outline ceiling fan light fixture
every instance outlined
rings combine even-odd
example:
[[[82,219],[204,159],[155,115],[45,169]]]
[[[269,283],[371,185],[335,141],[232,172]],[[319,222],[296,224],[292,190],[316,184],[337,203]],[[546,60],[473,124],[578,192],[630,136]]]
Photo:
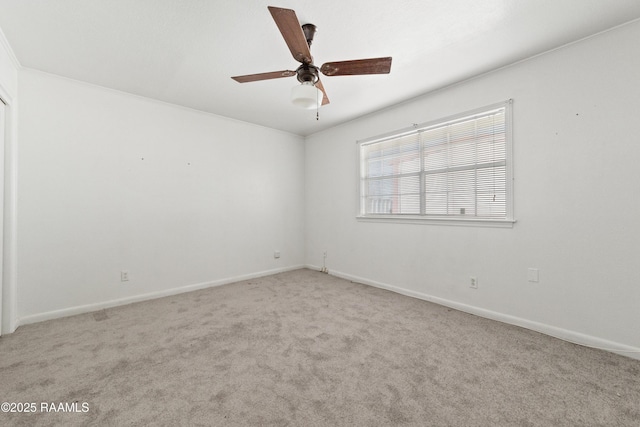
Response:
[[[323,97],[323,93],[310,82],[303,82],[302,84],[294,86],[291,91],[291,102],[296,106],[307,109],[314,109],[320,107]]]

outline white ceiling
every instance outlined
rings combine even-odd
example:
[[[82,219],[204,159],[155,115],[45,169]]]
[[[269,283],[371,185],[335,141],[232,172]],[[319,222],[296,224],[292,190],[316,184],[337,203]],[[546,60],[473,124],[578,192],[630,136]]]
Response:
[[[22,66],[302,135],[307,135],[428,92],[571,42],[640,17],[640,0],[326,0],[322,1],[262,0],[0,0],[0,25]],[[312,23],[319,27],[311,51],[318,66],[325,62],[385,56],[393,56],[391,73],[387,75],[322,77],[323,84],[332,103],[320,109],[320,120],[316,122],[316,112],[297,108],[289,103],[290,88],[297,84],[295,77],[241,84],[231,80],[231,76],[290,69],[294,70],[297,66],[267,9],[267,5],[295,9],[301,24]]]

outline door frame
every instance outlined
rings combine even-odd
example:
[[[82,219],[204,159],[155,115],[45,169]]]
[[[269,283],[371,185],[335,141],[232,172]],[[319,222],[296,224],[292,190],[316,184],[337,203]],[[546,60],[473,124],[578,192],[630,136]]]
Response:
[[[0,80],[0,98],[4,105],[4,146],[0,148],[4,154],[3,169],[0,173],[0,184],[3,190],[2,204],[3,214],[3,223],[0,223],[0,236],[2,244],[2,259],[0,259],[0,335],[14,332],[18,325],[17,310],[17,210],[17,111],[15,98],[11,96]]]

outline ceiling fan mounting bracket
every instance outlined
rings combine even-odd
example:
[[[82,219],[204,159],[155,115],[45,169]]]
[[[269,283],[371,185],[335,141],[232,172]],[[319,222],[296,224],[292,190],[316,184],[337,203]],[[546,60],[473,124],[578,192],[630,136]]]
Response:
[[[308,45],[310,48],[313,41],[314,37],[314,36],[317,30],[316,26],[308,23],[301,26],[304,33]]]

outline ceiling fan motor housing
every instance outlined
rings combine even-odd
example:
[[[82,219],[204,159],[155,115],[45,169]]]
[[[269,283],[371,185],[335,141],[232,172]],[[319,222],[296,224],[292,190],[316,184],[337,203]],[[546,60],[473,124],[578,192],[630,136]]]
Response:
[[[297,68],[296,72],[297,76],[297,80],[301,83],[310,82],[314,84],[318,81],[319,77],[319,71],[318,67],[317,67],[312,64],[303,64]]]

